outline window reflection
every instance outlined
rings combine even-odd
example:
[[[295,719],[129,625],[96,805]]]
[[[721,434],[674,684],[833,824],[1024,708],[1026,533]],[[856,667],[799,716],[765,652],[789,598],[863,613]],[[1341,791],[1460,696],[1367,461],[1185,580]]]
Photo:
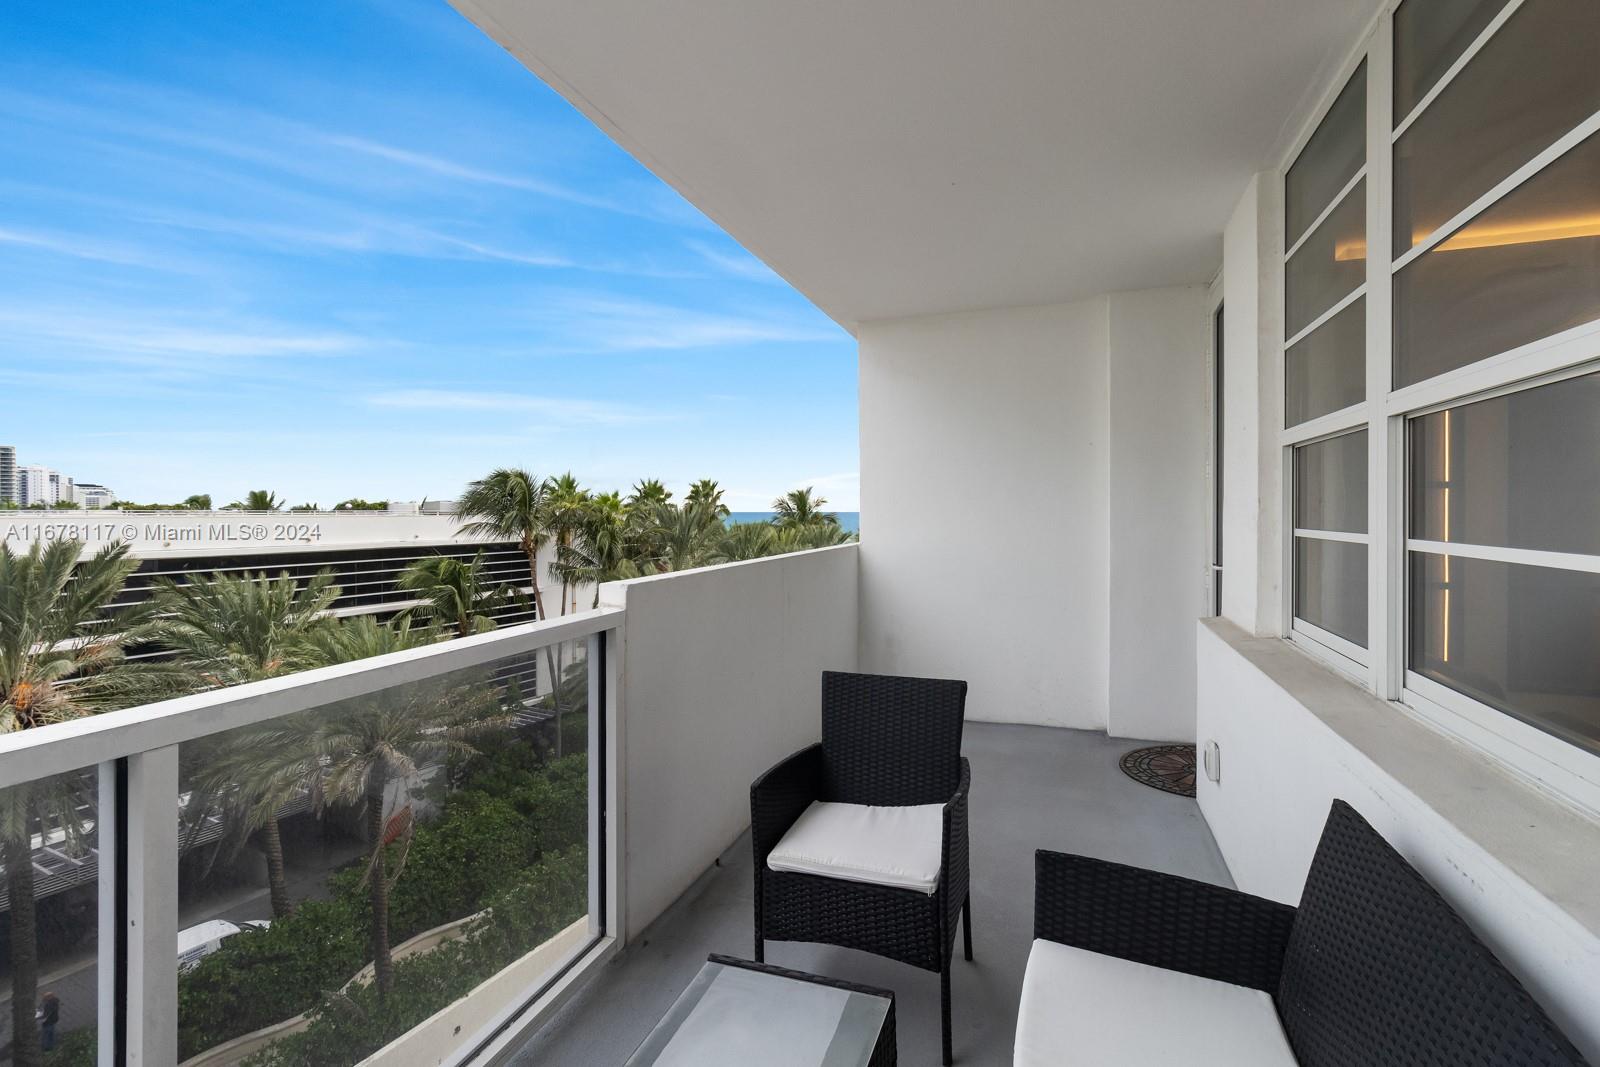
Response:
[[[1422,240],[1600,108],[1600,5],[1591,0],[1527,0],[1394,145],[1394,251],[1397,256]],[[1409,0],[1405,6],[1413,9],[1420,0]]]
[[[1455,234],[1402,269],[1394,279],[1395,365],[1397,385],[1410,385],[1600,317],[1600,137],[1588,138]]]

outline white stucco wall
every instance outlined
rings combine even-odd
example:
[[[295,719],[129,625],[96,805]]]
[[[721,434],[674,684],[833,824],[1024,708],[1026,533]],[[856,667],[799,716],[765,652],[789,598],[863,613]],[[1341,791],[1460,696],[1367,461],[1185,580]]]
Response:
[[[1256,175],[1245,189],[1225,229],[1223,282],[1224,318],[1224,398],[1223,615],[1253,633],[1278,633],[1281,625],[1281,496],[1278,485],[1281,454],[1276,434],[1281,423],[1283,392],[1280,356],[1282,304],[1279,262],[1282,254],[1281,200],[1274,175]]]
[[[1600,979],[1600,863],[1594,823],[1494,763],[1332,671],[1280,637],[1284,624],[1282,421],[1282,209],[1276,176],[1262,173],[1247,187],[1226,229],[1224,244],[1225,360],[1224,540],[1223,619],[1201,623],[1197,648],[1197,738],[1202,745],[1214,739],[1221,747],[1221,783],[1198,782],[1199,805],[1239,889],[1297,903],[1330,804],[1339,797],[1357,808],[1465,918],[1589,1057],[1600,1060],[1600,1016],[1594,1011]]]
[[[963,678],[969,682],[968,718],[1104,729],[1108,720],[1108,377],[1109,308],[1105,297],[1077,303],[862,324],[859,330],[862,500],[861,623],[863,669],[881,673]]]
[[[623,734],[620,757],[626,767],[626,922],[629,935],[637,934],[692,883],[749,825],[749,784],[772,764],[820,738],[820,674],[825,669],[854,670],[857,665],[857,546],[851,545],[602,586],[602,603],[627,608],[626,633],[621,665]]]
[[[1207,429],[1205,289],[1186,287],[1107,295],[1074,304],[968,313],[861,326],[862,665],[876,672],[959,677],[969,681],[968,718],[1099,729],[1127,736],[1185,740],[1193,736],[1193,621],[1203,611]],[[940,501],[976,501],[979,511],[956,522],[943,517]]]
[[[1117,736],[1169,740],[1194,739],[1194,620],[1206,612],[1206,462],[1209,445],[1206,343],[1210,315],[1204,286],[1113,294],[1110,298],[1109,398],[1110,402],[1109,546],[1111,584],[1109,600],[1109,732]]]
[[[1226,621],[1198,626],[1199,737],[1221,745],[1221,783],[1198,782],[1198,802],[1239,889],[1296,904],[1332,799],[1349,801],[1460,912],[1591,1060],[1600,1063],[1600,1014],[1595,1011],[1600,983],[1600,864],[1593,823],[1513,778],[1485,758],[1447,739],[1316,663],[1281,639],[1252,637]]]

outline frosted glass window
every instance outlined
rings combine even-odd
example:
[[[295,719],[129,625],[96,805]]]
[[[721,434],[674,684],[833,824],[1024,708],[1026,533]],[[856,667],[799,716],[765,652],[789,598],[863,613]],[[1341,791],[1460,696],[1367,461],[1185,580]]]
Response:
[[[1356,185],[1288,261],[1285,272],[1285,329],[1287,337],[1293,337],[1364,282],[1366,266],[1366,209],[1365,180]]]
[[[1394,18],[1394,121],[1397,125],[1409,115],[1449,68],[1466,50],[1505,6],[1508,0],[1406,0],[1396,11]]]
[[[1366,301],[1362,296],[1306,337],[1287,350],[1285,360],[1285,426],[1292,426],[1361,402],[1366,398],[1366,363],[1365,359]]]
[[[1285,189],[1287,242],[1291,245],[1300,237],[1365,163],[1366,66],[1364,60],[1344,88],[1287,173]]]
[[[1600,134],[1587,139],[1463,228],[1401,270],[1394,279],[1394,358],[1396,386],[1413,384],[1600,317]]]
[[[1298,618],[1364,648],[1367,644],[1367,548],[1364,544],[1296,537],[1294,559],[1294,615]]]
[[[1410,553],[1409,665],[1411,670],[1592,752],[1600,752],[1600,584],[1600,574],[1415,552]]]
[[[1528,0],[1394,144],[1394,251],[1398,255],[1422,240],[1600,108],[1600,4],[1594,0]]]
[[[1600,555],[1600,374],[1592,374],[1465,405],[1410,421],[1410,537],[1424,540],[1584,554]]]
[[[1367,431],[1361,430],[1296,448],[1294,452],[1295,474],[1295,528],[1365,534],[1368,520]]]

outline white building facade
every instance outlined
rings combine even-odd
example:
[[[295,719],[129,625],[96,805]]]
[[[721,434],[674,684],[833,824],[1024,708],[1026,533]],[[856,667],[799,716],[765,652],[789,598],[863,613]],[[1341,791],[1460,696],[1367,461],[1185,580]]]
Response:
[[[114,492],[106,486],[95,483],[79,482],[74,485],[74,500],[85,509],[100,509],[109,507],[118,500]]]
[[[40,505],[51,506],[59,502],[60,480],[60,473],[40,465],[24,465],[17,468],[18,504],[24,507]]]

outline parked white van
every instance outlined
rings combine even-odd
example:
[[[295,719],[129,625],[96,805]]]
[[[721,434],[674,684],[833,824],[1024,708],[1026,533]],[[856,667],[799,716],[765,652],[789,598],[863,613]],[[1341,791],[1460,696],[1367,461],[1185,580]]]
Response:
[[[271,924],[271,920],[248,920],[241,923],[218,919],[213,919],[187,928],[179,932],[177,942],[178,973],[186,973],[194,968],[202,959],[218,950],[223,941],[247,929],[268,929]]]

